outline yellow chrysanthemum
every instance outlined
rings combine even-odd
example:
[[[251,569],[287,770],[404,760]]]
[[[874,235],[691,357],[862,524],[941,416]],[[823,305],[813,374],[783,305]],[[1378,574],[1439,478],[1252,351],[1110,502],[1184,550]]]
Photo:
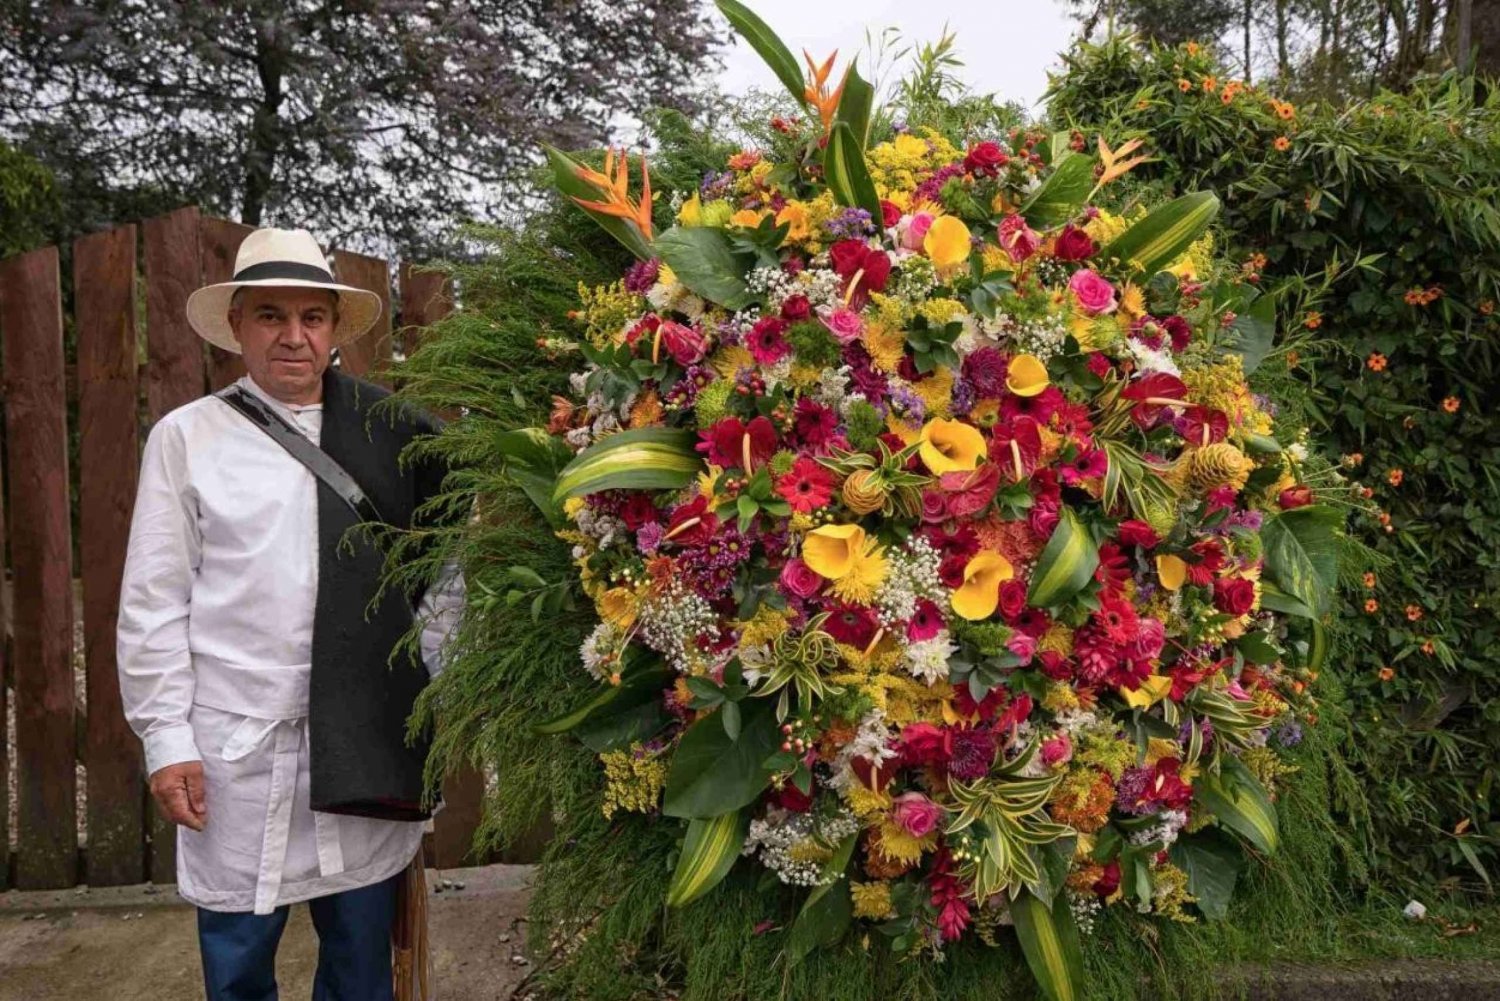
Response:
[[[1101,209],[1084,227],[1085,232],[1098,244],[1103,245],[1109,243],[1128,228],[1130,224],[1128,219]]]
[[[1145,298],[1142,289],[1133,283],[1125,282],[1121,290],[1118,311],[1118,313],[1128,322],[1146,314]]]
[[[869,920],[885,920],[897,916],[892,902],[889,883],[883,881],[864,883],[850,881],[850,888],[854,918]]]
[[[841,794],[845,802],[858,819],[864,820],[891,809],[891,798],[888,792],[872,790],[859,781],[848,782]]]
[[[1061,622],[1054,622],[1042,636],[1038,643],[1038,652],[1053,652],[1066,656],[1072,654],[1074,643],[1074,630]]]
[[[923,401],[928,418],[946,419],[951,413],[952,390],[954,381],[953,373],[945,367],[939,367],[929,377],[911,385],[911,390]]]
[[[904,355],[905,333],[898,327],[888,325],[877,319],[866,324],[863,342],[876,368],[888,374],[892,374],[896,372]]]
[[[709,356],[709,363],[721,378],[732,379],[739,369],[756,365],[754,359],[748,350],[741,346],[721,346]]]
[[[639,597],[633,589],[621,586],[608,589],[602,593],[596,603],[601,618],[622,631],[627,631],[636,623],[639,607]]]
[[[785,240],[794,243],[804,242],[810,236],[810,213],[807,205],[799,201],[793,200],[786,202],[776,216],[777,225],[788,225],[789,229]]]
[[[754,228],[758,227],[765,214],[764,212],[747,209],[741,209],[733,214],[729,220],[729,225],[736,227]]]
[[[879,851],[887,860],[909,865],[919,862],[923,853],[935,847],[937,836],[935,831],[919,839],[913,837],[892,820],[886,819],[880,823]]]

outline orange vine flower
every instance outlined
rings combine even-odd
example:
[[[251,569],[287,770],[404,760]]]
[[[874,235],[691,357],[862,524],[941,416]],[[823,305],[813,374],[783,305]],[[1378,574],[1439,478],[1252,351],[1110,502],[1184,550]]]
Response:
[[[1363,575],[1363,583],[1366,588],[1373,589],[1376,585],[1376,575],[1372,572],[1365,572]]]
[[[629,180],[629,161],[622,147],[618,152],[618,166],[616,162],[617,151],[613,149],[607,150],[602,173],[579,164],[577,176],[600,191],[602,200],[590,200],[572,196],[572,200],[582,208],[633,222],[647,241],[652,240],[651,195],[649,174],[645,155],[641,156],[642,187],[639,200],[631,199],[628,194]]]
[[[1366,613],[1371,614],[1378,612],[1379,608],[1379,602],[1373,598],[1368,598],[1364,603],[1364,609]]]
[[[1374,372],[1382,372],[1387,368],[1388,360],[1386,356],[1378,352],[1372,352],[1369,356],[1366,363],[1367,367]]]
[[[1393,468],[1387,472],[1387,479],[1390,485],[1394,487],[1400,486],[1404,478],[1404,473],[1402,469],[1398,468]]]
[[[1284,152],[1290,149],[1291,145],[1291,140],[1285,135],[1276,137],[1273,144],[1275,150],[1279,152]]]
[[[1384,666],[1379,670],[1378,675],[1379,679],[1384,682],[1392,680],[1396,673],[1394,668],[1390,666]]]
[[[1442,409],[1446,412],[1450,414],[1456,413],[1460,408],[1461,402],[1459,398],[1455,396],[1447,396],[1442,402]]]
[[[1424,615],[1424,611],[1419,605],[1413,604],[1408,604],[1404,609],[1406,617],[1408,621],[1415,622],[1421,620]]]
[[[1323,318],[1320,312],[1316,311],[1309,311],[1304,320],[1304,325],[1307,329],[1312,330],[1318,329],[1322,324]]]

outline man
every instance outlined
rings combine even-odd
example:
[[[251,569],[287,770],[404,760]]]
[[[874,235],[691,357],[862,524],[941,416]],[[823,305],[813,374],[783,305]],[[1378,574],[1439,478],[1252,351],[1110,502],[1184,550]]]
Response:
[[[440,640],[462,601],[462,583],[452,573],[420,599],[380,586],[382,557],[366,534],[348,531],[363,520],[348,499],[294,455],[294,447],[341,466],[387,524],[408,527],[415,509],[438,490],[442,469],[397,461],[406,443],[436,429],[429,417],[370,407],[388,393],[329,367],[332,351],[367,332],[381,313],[379,296],[335,282],[311,234],[264,228],[249,235],[238,252],[234,280],[197,290],[187,303],[190,323],[208,342],[242,355],[248,374],[225,394],[206,397],[168,413],[151,431],[144,452],[121,595],[117,655],[125,713],[144,746],[152,793],[162,813],[177,826],[178,892],[196,906],[207,996],[215,1001],[275,1000],[274,954],[292,902],[308,901],[321,944],[313,998],[330,1001],[375,1001],[392,997],[390,941],[398,884],[419,850],[426,813],[421,802],[425,746],[407,746],[404,726],[415,696],[438,667]],[[400,645],[417,616],[427,618],[421,634],[421,664]],[[290,445],[267,434],[279,424]]]

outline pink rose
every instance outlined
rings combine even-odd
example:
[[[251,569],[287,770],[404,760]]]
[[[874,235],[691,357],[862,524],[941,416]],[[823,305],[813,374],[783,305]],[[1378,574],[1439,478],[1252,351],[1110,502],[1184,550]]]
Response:
[[[1065,763],[1071,759],[1073,749],[1069,737],[1064,733],[1045,741],[1041,744],[1041,759],[1043,764],[1049,768],[1058,766]]]
[[[795,557],[788,560],[781,570],[780,585],[796,597],[807,599],[817,593],[822,584],[822,578],[801,559]]]
[[[1157,619],[1149,617],[1138,618],[1137,632],[1129,647],[1130,652],[1136,659],[1151,660],[1160,656],[1165,644],[1165,631],[1163,623]]]
[[[940,523],[949,519],[949,504],[947,495],[936,489],[929,488],[922,493],[922,520],[927,523]]]
[[[1086,312],[1095,315],[1113,312],[1117,306],[1116,291],[1109,281],[1090,269],[1081,269],[1074,273],[1069,282],[1069,287],[1076,297],[1080,305]]]
[[[909,250],[918,251],[922,249],[925,236],[933,221],[934,217],[930,213],[920,212],[912,215],[904,230],[901,241],[902,246]]]
[[[841,344],[849,344],[856,340],[863,332],[863,322],[856,310],[839,307],[820,317],[821,322]]]
[[[1029,663],[1037,651],[1038,642],[1036,638],[1025,633],[1017,633],[1012,635],[1006,642],[1007,649],[1021,659],[1024,664]]]
[[[896,797],[893,802],[892,818],[906,833],[915,838],[925,837],[935,829],[943,813],[942,807],[921,793],[909,792]]]

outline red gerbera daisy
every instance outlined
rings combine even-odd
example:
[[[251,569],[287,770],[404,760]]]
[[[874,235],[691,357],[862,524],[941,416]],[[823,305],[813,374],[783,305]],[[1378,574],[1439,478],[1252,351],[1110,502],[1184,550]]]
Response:
[[[799,456],[789,471],[778,479],[776,485],[777,493],[786,500],[793,510],[800,513],[807,513],[828,504],[836,484],[835,476],[816,461],[808,456]]]

